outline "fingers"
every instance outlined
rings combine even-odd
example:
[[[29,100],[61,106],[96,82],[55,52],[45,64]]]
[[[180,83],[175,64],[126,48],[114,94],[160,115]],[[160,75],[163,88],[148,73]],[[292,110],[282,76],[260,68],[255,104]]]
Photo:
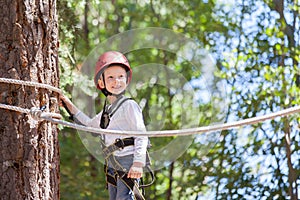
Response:
[[[66,95],[61,94],[60,97],[60,106],[65,108],[70,115],[76,114],[79,111],[76,106],[72,103],[70,99],[65,96]]]
[[[67,105],[66,101],[66,97],[62,96],[60,96],[60,99],[59,104],[61,107],[65,107],[65,105]]]
[[[68,99],[65,95],[61,94],[60,96],[60,100],[64,102],[67,102],[68,100]]]
[[[142,177],[143,172],[143,168],[139,167],[133,167],[135,166],[131,167],[128,174],[128,178],[135,178],[137,179]]]
[[[65,105],[69,107],[70,107],[71,104],[72,106],[72,103],[69,98],[68,99],[65,95],[61,94],[60,97],[60,102],[61,106],[65,106]]]

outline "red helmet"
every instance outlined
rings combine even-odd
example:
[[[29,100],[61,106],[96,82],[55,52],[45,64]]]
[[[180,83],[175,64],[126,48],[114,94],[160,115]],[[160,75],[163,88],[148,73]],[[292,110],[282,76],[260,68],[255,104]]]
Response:
[[[98,58],[98,60],[95,66],[95,71],[94,82],[96,86],[99,90],[103,90],[106,88],[100,88],[98,81],[100,77],[104,71],[107,67],[113,64],[118,64],[124,67],[127,73],[127,83],[130,83],[132,76],[132,72],[131,68],[127,59],[122,53],[115,51],[109,51],[104,53]]]

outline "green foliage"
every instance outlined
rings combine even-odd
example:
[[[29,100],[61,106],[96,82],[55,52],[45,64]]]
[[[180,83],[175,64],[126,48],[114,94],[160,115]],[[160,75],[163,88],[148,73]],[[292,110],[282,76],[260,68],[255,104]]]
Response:
[[[217,62],[218,69],[214,73],[214,81],[225,84],[229,102],[229,106],[224,119],[217,118],[224,105],[215,106],[220,102],[220,97],[214,96],[207,103],[201,99],[194,104],[193,99],[184,96],[180,98],[175,94],[185,91],[183,86],[172,90],[156,83],[169,75],[171,71],[163,70],[154,77],[155,82],[132,88],[127,92],[139,102],[146,100],[143,109],[146,124],[150,130],[165,129],[175,129],[194,126],[196,124],[187,124],[197,118],[196,127],[224,121],[231,121],[258,116],[299,104],[300,85],[299,16],[300,6],[290,1],[264,1],[236,1],[232,3],[224,1],[193,1],[178,0],[169,2],[161,1],[98,1],[64,0],[58,2],[60,26],[60,48],[61,86],[67,94],[72,92],[72,87],[79,83],[74,78],[88,53],[100,43],[117,34],[131,29],[147,27],[161,27],[180,32],[198,42],[200,46],[209,50]],[[236,130],[231,130],[195,137],[192,144],[180,158],[156,172],[156,183],[146,190],[146,199],[194,199],[198,196],[202,199],[296,199],[295,192],[299,192],[300,156],[299,115],[284,117]],[[61,151],[61,199],[107,199],[101,163],[95,160],[85,149],[73,130],[63,129],[60,137]],[[130,52],[128,57],[135,71],[145,63],[154,63],[166,66],[180,74],[191,83],[193,90],[202,95],[203,90],[200,79],[203,71],[192,67],[190,61],[178,59],[176,55],[161,49],[146,48]],[[152,138],[153,151],[161,148],[175,138]],[[92,95],[90,82],[84,81],[86,95]],[[177,80],[169,79],[163,80],[165,85],[175,85]]]
[[[105,186],[106,188],[105,178],[103,172],[103,164],[98,161],[86,150],[77,134],[75,130],[64,129],[61,133],[59,138],[60,142],[61,160],[61,188],[61,199],[87,199],[91,200],[108,199],[108,195]]]

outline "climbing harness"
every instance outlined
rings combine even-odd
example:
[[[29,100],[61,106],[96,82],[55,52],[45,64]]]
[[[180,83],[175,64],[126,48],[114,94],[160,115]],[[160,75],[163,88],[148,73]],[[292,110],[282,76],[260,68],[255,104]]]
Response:
[[[141,185],[139,185],[136,179],[129,178],[127,177],[128,173],[128,170],[121,165],[113,154],[116,151],[128,146],[134,145],[134,139],[135,138],[131,137],[129,138],[119,139],[118,138],[114,144],[107,146],[106,147],[102,141],[103,151],[103,155],[105,159],[104,171],[106,175],[106,180],[107,184],[110,184],[116,187],[117,185],[117,179],[119,179],[133,192],[136,199],[144,199],[145,192],[144,188],[149,186],[153,184],[155,179],[154,177],[154,173],[150,166],[152,164],[151,163],[148,151],[146,153],[146,163],[145,167],[150,174],[151,178],[151,179],[150,183],[146,184],[143,183],[143,178],[140,179],[141,183]],[[112,166],[113,174],[109,172],[109,165]],[[139,192],[141,188],[142,192]]]
[[[120,179],[132,192],[133,190],[134,195],[137,200],[144,200],[144,196],[145,192],[144,188],[150,186],[154,181],[154,173],[150,167],[151,163],[148,151],[146,153],[146,163],[145,167],[150,173],[152,179],[150,183],[145,185],[143,183],[143,179],[141,178],[142,185],[139,186],[137,180],[127,177],[128,173],[127,169],[119,163],[114,155],[115,151],[124,149],[125,147],[134,145],[134,139],[133,137],[121,139],[117,139],[114,144],[107,146],[105,144],[102,137],[100,137],[103,155],[105,160],[104,171],[106,175],[106,180],[107,184],[110,184],[116,187],[117,185],[117,180]],[[124,102],[132,99],[126,97],[122,95],[118,97],[118,98],[109,108],[106,104],[106,100],[105,103],[103,112],[101,116],[100,125],[101,128],[106,129],[108,126],[111,118]],[[114,166],[110,169],[115,173],[111,174],[109,171],[109,166]],[[143,190],[141,193],[139,189]]]
[[[132,99],[130,98],[125,97],[122,95],[118,97],[117,98],[116,102],[114,102],[114,104],[109,107],[105,104],[107,104],[107,100],[105,100],[104,107],[101,117],[100,124],[100,128],[105,129],[106,129],[109,124],[110,120],[110,119],[122,104],[126,101]]]

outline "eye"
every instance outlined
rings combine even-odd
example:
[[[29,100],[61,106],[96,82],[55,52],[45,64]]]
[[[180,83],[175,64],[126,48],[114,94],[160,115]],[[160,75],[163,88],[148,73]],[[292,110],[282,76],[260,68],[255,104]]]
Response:
[[[112,76],[108,76],[107,79],[109,81],[111,81],[115,78]]]

